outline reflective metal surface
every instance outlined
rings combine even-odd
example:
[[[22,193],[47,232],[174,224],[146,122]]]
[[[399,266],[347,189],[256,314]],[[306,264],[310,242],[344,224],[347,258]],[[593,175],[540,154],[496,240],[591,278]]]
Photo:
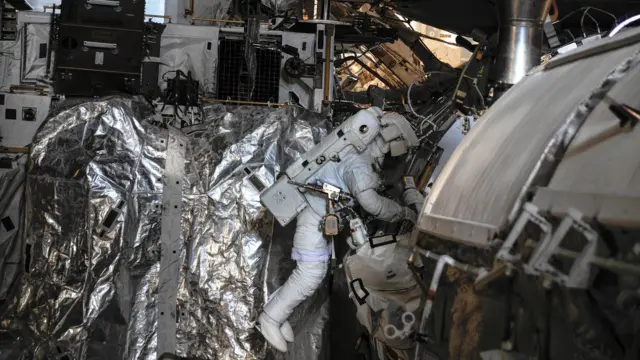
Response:
[[[499,0],[496,4],[498,9],[501,27],[499,34],[499,43],[498,54],[492,75],[494,80],[500,83],[511,85],[516,83],[522,79],[530,69],[540,64],[543,35],[542,27],[553,0],[532,1],[528,0]]]
[[[293,9],[298,5],[300,0],[261,0],[262,4],[278,13]]]
[[[581,212],[583,219],[597,219],[598,224],[621,226],[628,228],[640,228],[640,160],[635,154],[640,142],[640,131],[631,129],[627,125],[621,126],[620,119],[613,115],[609,107],[612,101],[639,109],[640,56],[636,56],[624,63],[610,74],[605,84],[589,99],[566,125],[565,133],[557,137],[555,144],[541,158],[555,161],[558,165],[541,163],[539,172],[533,182],[542,183],[545,187],[536,186],[536,193],[532,202],[545,212],[549,212],[558,217],[568,214],[572,208]],[[604,95],[613,100],[602,101]],[[571,142],[566,140],[572,136]]]
[[[572,53],[570,59],[561,57],[536,70],[507,92],[479,119],[477,124],[464,138],[442,170],[423,209],[418,225],[419,229],[430,234],[470,245],[484,247],[489,246],[496,233],[510,225],[532,188],[541,184],[540,179],[548,178],[556,163],[584,120],[582,115],[590,112],[594,103],[599,103],[602,91],[620,78],[618,68],[626,66],[640,48],[640,43],[627,43],[622,37],[618,46],[609,40]],[[640,30],[629,31],[629,37],[639,34]],[[603,49],[597,53],[592,50],[598,46]]]
[[[117,97],[90,102],[62,104],[58,114],[47,120],[34,140],[26,187],[26,241],[30,246],[28,272],[22,274],[18,288],[0,314],[0,359],[24,360],[53,358],[90,359],[158,359],[160,348],[191,359],[254,359],[267,357],[266,345],[253,324],[267,296],[282,283],[295,264],[289,259],[291,246],[288,236],[271,242],[273,224],[260,204],[258,193],[246,179],[246,169],[252,170],[267,185],[274,181],[275,174],[326,134],[325,119],[294,106],[282,109],[247,107],[228,109],[218,103],[205,108],[206,123],[184,130],[158,128],[149,122],[149,107],[143,100]],[[317,359],[324,356],[328,308],[326,292],[320,290],[291,316],[297,339],[287,354],[275,354],[280,359]],[[169,275],[173,265],[162,262],[175,256],[177,277]],[[183,147],[184,157],[176,162],[172,147]],[[180,184],[170,184],[177,168],[183,170]],[[165,242],[176,229],[166,223],[178,223],[176,242]],[[174,299],[175,308],[164,313],[168,299]],[[167,319],[174,319],[175,328],[160,324]],[[169,187],[181,194],[167,197]]]
[[[194,1],[194,17],[207,18],[220,19],[224,19],[228,18],[228,13],[231,8],[232,4],[232,0],[218,0],[214,1]],[[196,22],[196,24],[211,25],[211,22]]]

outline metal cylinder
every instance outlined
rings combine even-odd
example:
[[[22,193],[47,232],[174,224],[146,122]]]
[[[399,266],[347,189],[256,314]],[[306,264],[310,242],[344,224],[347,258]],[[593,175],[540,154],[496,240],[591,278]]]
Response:
[[[543,35],[543,25],[553,0],[497,0],[497,4],[500,21],[498,52],[493,73],[493,80],[504,85],[513,85],[523,78],[530,69],[540,64]]]

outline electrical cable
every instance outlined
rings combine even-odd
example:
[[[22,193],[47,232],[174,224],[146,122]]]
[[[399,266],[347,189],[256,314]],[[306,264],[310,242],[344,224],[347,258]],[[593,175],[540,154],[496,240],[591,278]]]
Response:
[[[606,11],[596,7],[589,6],[585,6],[575,10],[564,16],[560,19],[552,23],[555,24],[559,23],[565,20],[574,14],[579,12],[582,11],[586,11],[590,9],[596,10],[601,12],[610,16],[614,19],[614,24],[617,24],[617,20],[616,16],[612,13]]]
[[[450,108],[452,103],[448,101],[448,103],[440,107],[436,112],[431,114],[429,118],[438,119],[443,114]],[[424,129],[424,125],[425,121],[423,121],[420,125],[419,129],[421,134],[422,133]],[[425,137],[431,134],[431,132],[430,132],[423,137]]]
[[[581,25],[581,29],[583,33],[583,37],[587,37],[586,33],[584,29],[584,19],[587,14],[596,25],[598,35],[599,34],[601,33],[599,25],[599,23],[587,12],[592,8],[588,7],[587,8],[584,12],[581,18],[580,25]]]
[[[436,124],[430,121],[428,117],[425,117],[416,113],[412,105],[411,100],[411,90],[413,86],[419,79],[415,79],[410,85],[407,92],[407,103],[411,112],[417,117],[422,120],[420,127],[420,131],[423,132],[424,123],[427,122],[432,126],[432,133],[436,128]],[[446,74],[450,74],[442,71],[430,71],[424,74],[428,78],[432,74],[437,73]]]
[[[613,13],[606,11],[603,10],[599,8],[595,7],[589,7],[589,9],[592,9],[608,15],[612,17],[614,21],[614,27],[618,22],[618,21],[616,17]]]
[[[410,85],[407,92],[407,103],[411,112],[412,112],[414,116],[419,117],[417,118],[422,119],[422,121],[420,125],[420,130],[422,133],[423,126],[424,121],[428,122],[434,129],[436,125],[427,118],[429,117],[425,117],[416,113],[412,105],[411,101],[411,97],[410,93],[413,86],[418,79],[415,79]]]
[[[466,72],[471,62],[471,59],[475,58],[480,46],[478,45],[472,55],[470,59],[466,64],[459,78],[456,86],[453,93],[452,100],[453,101],[455,101],[455,97],[458,91],[459,87]]]
[[[359,58],[364,56],[369,52],[373,50],[382,45],[383,44],[379,43],[377,44],[372,45],[374,46],[369,47],[363,52],[359,55],[356,52],[352,50],[349,51],[352,51],[354,53],[355,59],[349,64],[346,66],[348,67],[352,66],[355,63],[356,59],[360,59]]]
[[[474,88],[475,88],[478,93],[480,99],[481,105],[484,108],[482,109],[486,109],[486,107],[483,94],[482,93],[478,87],[477,85],[477,81],[473,81]]]
[[[571,36],[574,42],[576,41],[576,38],[575,37],[569,29],[565,29],[565,32],[568,32]]]
[[[601,30],[599,24],[591,14],[589,14],[589,11],[592,10],[598,11],[612,17],[614,22],[612,27],[617,25],[617,19],[614,14],[596,7],[586,6],[587,7],[582,7],[571,12],[560,19],[552,23],[555,24],[560,23],[560,22],[581,11],[583,11],[580,22],[581,29],[583,34],[583,37],[587,37],[584,25],[584,19],[587,15],[596,25],[597,29],[597,33],[600,34]],[[575,42],[575,36],[574,39]]]

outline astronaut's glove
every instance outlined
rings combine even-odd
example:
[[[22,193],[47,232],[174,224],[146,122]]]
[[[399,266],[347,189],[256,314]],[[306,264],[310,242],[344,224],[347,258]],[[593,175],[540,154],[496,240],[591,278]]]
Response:
[[[403,218],[405,220],[407,220],[414,224],[417,222],[417,216],[416,212],[407,207],[404,207],[403,210],[404,211]]]
[[[414,187],[412,188],[408,188],[403,192],[402,199],[404,204],[418,211],[422,208],[425,198],[419,190]]]

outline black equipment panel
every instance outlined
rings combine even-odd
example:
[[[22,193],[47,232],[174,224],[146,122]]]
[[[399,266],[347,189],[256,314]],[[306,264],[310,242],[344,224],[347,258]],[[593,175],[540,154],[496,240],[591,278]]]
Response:
[[[0,40],[15,40],[17,37],[17,13],[15,9],[7,7],[3,0],[0,4]]]
[[[142,69],[141,93],[149,97],[154,99],[161,95],[158,84],[159,74],[159,62],[144,62],[144,59],[158,58],[160,55],[161,35],[167,25],[150,22],[146,22],[144,30],[144,51]]]
[[[55,90],[57,94],[63,94],[67,96],[93,96],[106,95],[119,92],[132,93],[138,93],[140,84],[140,74],[124,74],[78,70],[60,69],[55,75]]]
[[[62,4],[61,15],[61,23],[71,23],[102,27],[113,27],[125,29],[143,30],[144,20],[145,0],[64,0]]]
[[[73,69],[78,70],[86,70],[136,75],[140,74],[143,46],[143,32],[99,27],[90,27],[79,25],[61,24],[59,28],[58,49],[56,56],[57,70]]]

